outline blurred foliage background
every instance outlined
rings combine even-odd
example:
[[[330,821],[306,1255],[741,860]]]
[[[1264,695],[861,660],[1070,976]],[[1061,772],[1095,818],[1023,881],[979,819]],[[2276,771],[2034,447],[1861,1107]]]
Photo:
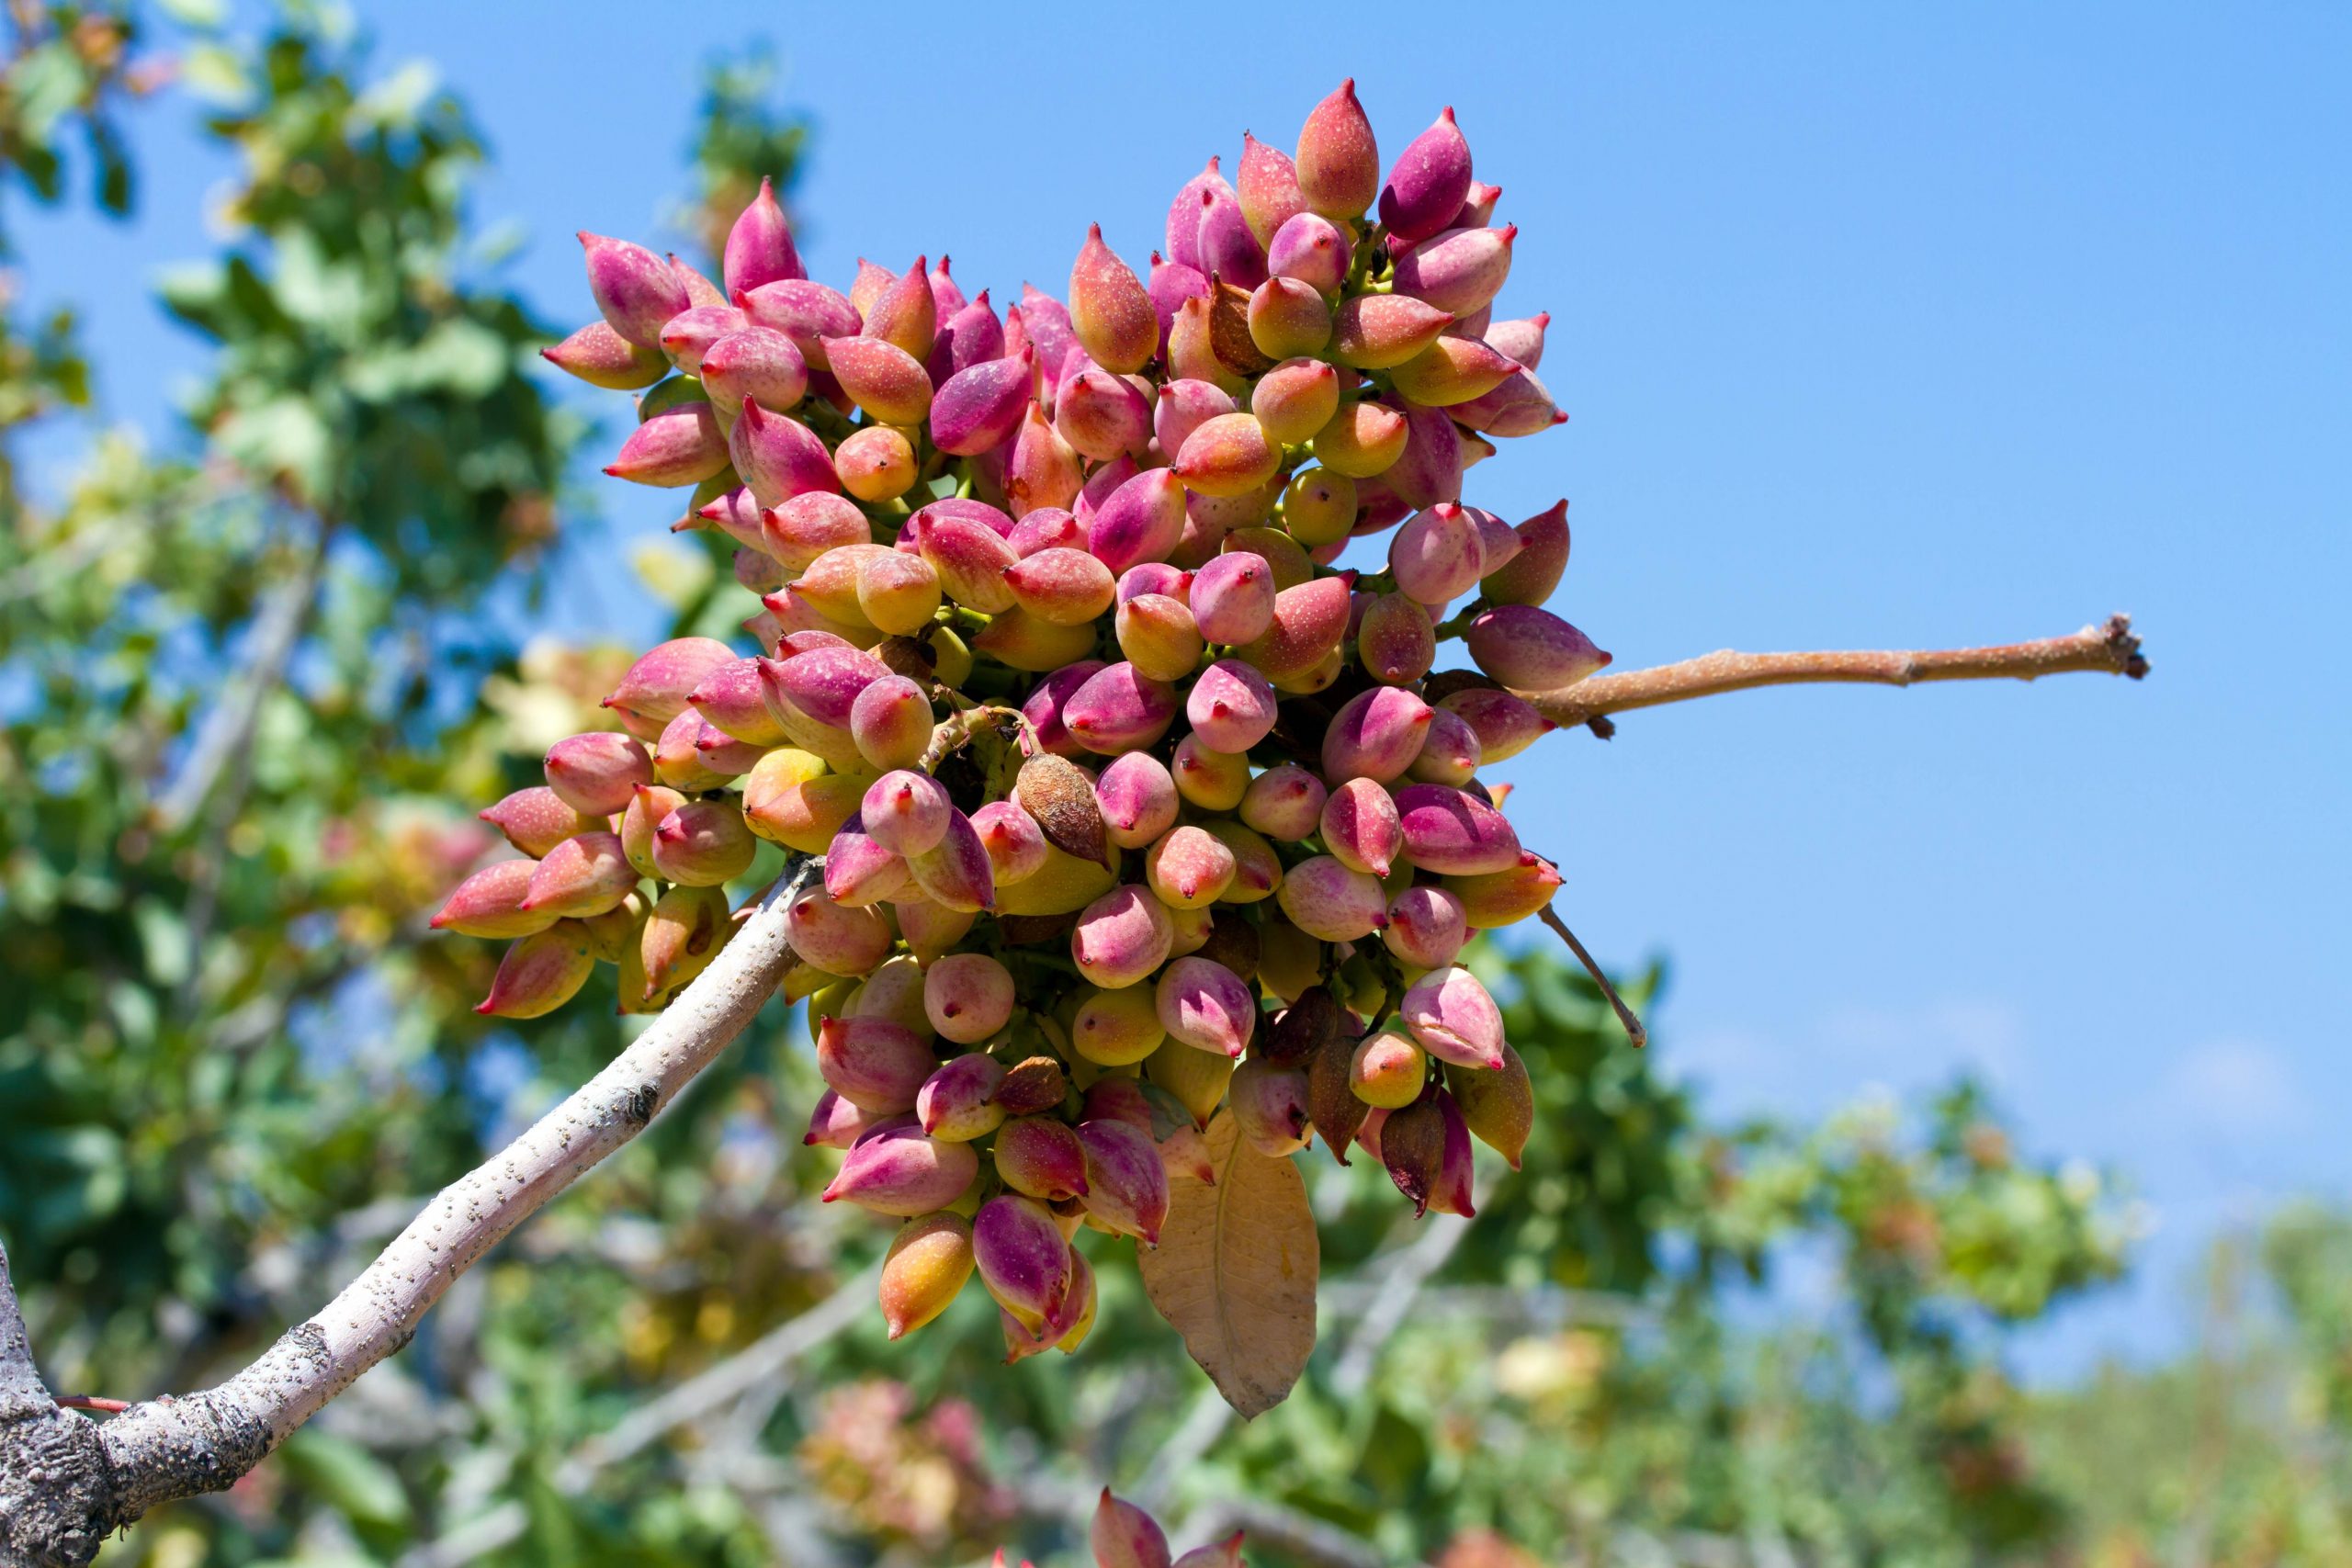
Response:
[[[1481,1156],[1477,1219],[1403,1220],[1376,1168],[1300,1156],[1326,1237],[1320,1349],[1292,1401],[1248,1427],[1233,1421],[1121,1266],[1104,1268],[1102,1319],[1083,1355],[1004,1367],[994,1312],[976,1290],[908,1346],[888,1347],[869,1302],[883,1226],[814,1203],[836,1157],[798,1141],[817,1084],[797,1019],[778,1005],[646,1135],[459,1281],[415,1339],[229,1494],[172,1506],[107,1549],[107,1563],[900,1563],[980,1561],[1000,1542],[1041,1562],[1078,1562],[1095,1488],[1106,1481],[1159,1510],[1182,1547],[1244,1526],[1260,1564],[2171,1563],[2352,1562],[2352,1218],[2299,1210],[2215,1254],[2204,1340],[2178,1363],[2033,1393],[2005,1374],[2005,1338],[2125,1269],[2132,1212],[2098,1174],[2016,1149],[1996,1108],[1967,1083],[1920,1107],[1862,1106],[1817,1128],[1717,1124],[1621,1037],[1590,986],[1541,947],[1479,956],[1544,1100],[1524,1169]],[[561,334],[508,292],[468,187],[489,152],[426,65],[379,70],[340,12],[288,4],[249,35],[188,0],[168,9],[9,0],[0,85],[0,1226],[53,1385],[124,1398],[203,1384],[243,1361],[350,1275],[421,1203],[595,1068],[632,1025],[598,997],[518,1028],[475,1017],[497,950],[426,935],[424,916],[494,837],[456,806],[529,783],[548,742],[584,727],[629,651],[532,636],[547,563],[594,501],[567,489],[593,429],[555,396],[532,351]],[[243,175],[214,200],[220,248],[160,274],[161,303],[212,347],[212,373],[159,448],[104,420],[109,367],[85,363],[70,310],[27,308],[8,215],[28,201],[127,213],[142,193],[120,127],[135,113],[233,152]],[[707,252],[757,181],[823,152],[760,58],[715,64],[671,219],[681,247]],[[683,631],[718,632],[725,561],[662,551],[644,575]],[[54,493],[20,479],[17,438],[34,422],[70,423],[85,456]]]

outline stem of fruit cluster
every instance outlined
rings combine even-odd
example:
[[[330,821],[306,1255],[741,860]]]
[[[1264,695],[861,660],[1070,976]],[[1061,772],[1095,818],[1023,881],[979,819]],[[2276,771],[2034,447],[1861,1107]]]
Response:
[[[1588,725],[1604,739],[1614,732],[1607,715],[1755,687],[1796,683],[1854,682],[1903,686],[1934,681],[2013,678],[2025,680],[2070,671],[2107,672],[2141,680],[2150,669],[2126,615],[2067,636],[2007,645],[1941,650],[1858,650],[1748,654],[1726,650],[1646,670],[1595,676],[1557,692],[1525,694],[1544,716],[1561,726]]]

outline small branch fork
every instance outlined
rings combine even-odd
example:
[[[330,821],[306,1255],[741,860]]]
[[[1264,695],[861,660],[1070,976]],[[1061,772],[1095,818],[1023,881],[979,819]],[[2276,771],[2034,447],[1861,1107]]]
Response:
[[[119,1401],[51,1394],[39,1377],[3,1249],[0,1253],[0,1563],[81,1568],[108,1536],[164,1502],[229,1487],[358,1376],[405,1345],[424,1315],[453,1281],[517,1225],[637,1134],[758,1014],[795,960],[785,936],[784,908],[822,862],[801,860],[752,906],[719,958],[602,1072],[475,1171],[443,1190],[351,1285],[243,1371],[209,1391],[130,1404],[97,1423],[76,1410],[110,1411]],[[1924,652],[1718,653],[1652,670],[1602,677],[1528,699],[1556,724],[1586,724],[1607,736],[1611,713],[1756,686],[1814,682],[1894,683],[2100,671],[2140,678],[2148,669],[2124,616],[2072,636],[1996,648]],[[1548,909],[1545,918],[1597,978],[1637,1044],[1642,1028],[1582,945]]]
[[[1931,650],[1858,650],[1748,654],[1725,650],[1643,671],[1595,676],[1555,693],[1523,694],[1544,716],[1561,726],[1588,725],[1605,739],[1613,730],[1607,715],[1735,691],[1781,684],[1852,682],[1903,686],[1935,681],[2012,678],[2023,680],[2072,671],[2105,672],[2143,679],[2150,669],[2125,615],[2068,636],[1984,648]]]
[[[522,1222],[643,1130],[760,1011],[794,960],[785,935],[785,908],[820,861],[802,860],[763,896],[715,961],[684,994],[596,1076],[487,1162],[438,1194],[358,1277],[315,1316],[290,1330],[255,1361],[214,1389],[134,1404],[100,1424],[62,1409],[37,1375],[4,1254],[0,1252],[0,1563],[73,1568],[89,1562],[105,1538],[163,1502],[229,1487],[361,1374],[405,1345],[424,1315],[453,1281]]]

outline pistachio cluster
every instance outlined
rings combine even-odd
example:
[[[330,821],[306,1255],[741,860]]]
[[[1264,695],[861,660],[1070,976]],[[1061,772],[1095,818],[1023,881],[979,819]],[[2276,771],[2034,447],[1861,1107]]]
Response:
[[[806,1136],[846,1154],[827,1196],[902,1219],[880,1286],[893,1337],[929,1322],[978,1271],[1017,1357],[1083,1338],[1096,1298],[1078,1225],[1156,1242],[1174,1175],[1209,1177],[1204,1130],[1221,1107],[1263,1156],[1366,1148],[1419,1209],[1469,1213],[1472,1138],[1515,1160],[1530,1132],[1530,1089],[1492,998],[1457,958],[1469,936],[1537,913],[1559,884],[1476,775],[1551,728],[1519,694],[1569,686],[1609,658],[1545,608],[1570,551],[1564,503],[1516,525],[1462,502],[1464,476],[1493,446],[1564,420],[1537,375],[1547,318],[1495,319],[1514,245],[1449,108],[1385,172],[1351,83],[1309,115],[1293,156],[1250,137],[1231,184],[1215,158],[1170,203],[1164,246],[1141,277],[1091,230],[1060,300],[1030,287],[1003,314],[923,257],[900,275],[864,263],[846,295],[806,277],[784,211],[765,187],[727,241],[720,284],[637,244],[583,234],[598,319],[547,355],[594,385],[639,391],[639,423],[607,472],[639,483],[695,488],[680,526],[722,530],[762,610],[743,625],[757,655],[704,637],[666,642],[640,659],[606,702],[619,729],[571,737],[547,754],[545,782],[484,811],[525,857],[489,864],[458,888],[435,924],[513,942],[481,1011],[530,1018],[563,1004],[602,960],[618,964],[624,1011],[659,1010],[711,961],[733,928],[727,891],[765,839],[808,858],[785,912],[826,1092]],[[1352,539],[1387,534],[1386,569],[1362,574],[1334,566]],[[1442,643],[1460,635],[1477,670],[1432,673]]]

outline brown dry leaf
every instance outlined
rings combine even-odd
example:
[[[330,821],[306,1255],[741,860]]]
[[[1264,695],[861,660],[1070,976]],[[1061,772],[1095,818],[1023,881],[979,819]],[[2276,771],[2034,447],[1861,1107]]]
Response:
[[[1139,1270],[1149,1298],[1231,1406],[1248,1419],[1284,1400],[1305,1368],[1315,1344],[1319,1243],[1303,1179],[1289,1157],[1266,1157],[1248,1146],[1230,1111],[1220,1111],[1204,1134],[1215,1186],[1181,1175],[1170,1179],[1170,1206],[1158,1248],[1138,1249]]]

